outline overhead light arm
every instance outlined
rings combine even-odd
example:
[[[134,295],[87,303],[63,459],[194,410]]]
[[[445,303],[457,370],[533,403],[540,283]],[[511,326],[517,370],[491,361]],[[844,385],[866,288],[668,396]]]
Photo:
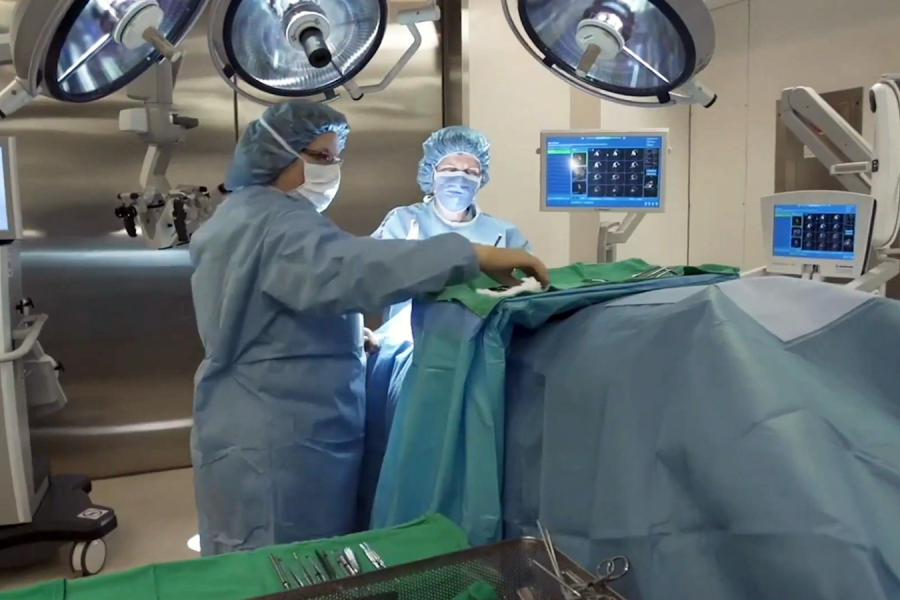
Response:
[[[354,100],[360,100],[367,94],[380,92],[386,89],[406,66],[422,45],[423,38],[418,26],[422,23],[439,20],[441,13],[436,0],[429,0],[420,7],[402,10],[397,14],[397,22],[407,27],[413,38],[408,48],[379,83],[368,85],[359,85],[354,78],[344,82],[333,88],[312,96],[286,98],[280,97],[273,98],[250,89],[254,86],[242,86],[233,67],[229,64],[225,50],[222,32],[225,25],[225,15],[228,4],[226,0],[218,0],[213,6],[210,18],[208,44],[214,67],[218,73],[231,89],[240,96],[257,104],[270,105],[289,99],[299,102],[320,103],[331,102],[343,96],[339,88]]]
[[[660,108],[677,105],[690,104],[698,104],[706,108],[712,107],[718,95],[694,78],[670,93],[644,100],[637,100],[605,91],[586,84],[582,79],[597,60],[601,59],[607,44],[602,42],[592,44],[584,40],[578,39],[585,53],[577,70],[578,78],[557,68],[546,57],[541,55],[522,33],[510,7],[511,0],[500,0],[504,16],[511,31],[519,43],[527,53],[552,74],[569,85],[587,94],[622,105],[639,108]],[[582,22],[579,26],[579,32],[583,32],[586,28]],[[624,44],[625,40],[617,40]]]
[[[36,98],[29,94],[24,84],[19,78],[14,78],[0,93],[0,119],[6,119],[19,110],[31,103]]]
[[[422,35],[418,28],[419,24],[429,22],[439,21],[441,17],[441,11],[434,0],[432,0],[421,7],[399,11],[397,18],[399,25],[406,25],[414,40],[395,65],[385,76],[380,83],[366,86],[357,86],[352,79],[343,86],[353,100],[360,100],[365,94],[381,92],[388,87],[405,67],[422,45]]]

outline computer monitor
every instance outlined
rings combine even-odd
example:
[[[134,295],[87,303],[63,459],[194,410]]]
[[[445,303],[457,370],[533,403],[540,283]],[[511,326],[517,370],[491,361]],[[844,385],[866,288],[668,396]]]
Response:
[[[541,210],[569,212],[605,210],[623,212],[662,212],[665,207],[665,187],[663,183],[666,171],[668,130],[643,130],[639,131],[542,131],[541,138]]]
[[[820,276],[853,279],[864,275],[871,245],[871,236],[876,210],[876,201],[872,196],[840,191],[799,191],[772,195],[762,199],[764,242],[768,253],[767,272],[780,274],[799,275],[810,272],[812,266]]]
[[[0,137],[0,243],[9,242],[21,238],[22,233],[17,166],[16,139],[11,137]]]

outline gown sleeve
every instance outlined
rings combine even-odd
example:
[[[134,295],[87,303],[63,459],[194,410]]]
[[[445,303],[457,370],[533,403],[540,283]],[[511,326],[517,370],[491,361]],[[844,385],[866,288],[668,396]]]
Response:
[[[371,236],[376,239],[391,240],[406,240],[408,235],[411,219],[403,207],[399,207],[390,211],[383,220],[381,224]]]
[[[507,237],[507,248],[521,248],[532,254],[533,252],[533,246],[525,237],[519,229],[515,227],[511,227],[508,232]]]
[[[267,231],[260,260],[262,293],[296,312],[315,312],[324,314],[367,313],[376,312],[398,302],[429,293],[438,293],[446,287],[468,281],[478,276],[480,271],[473,244],[457,234],[446,234],[420,241],[377,239],[355,236],[341,230],[328,219],[320,215],[311,206],[287,212],[272,219]]]

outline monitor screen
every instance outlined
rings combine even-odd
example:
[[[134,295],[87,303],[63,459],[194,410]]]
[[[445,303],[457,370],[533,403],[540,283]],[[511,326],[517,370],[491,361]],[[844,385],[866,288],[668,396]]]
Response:
[[[651,210],[661,208],[661,183],[663,175],[663,135],[649,133],[645,134],[604,134],[572,136],[551,135],[546,138],[546,170],[545,174],[546,204],[548,208],[566,209],[573,208],[624,210],[632,209]]]
[[[776,205],[774,213],[773,256],[790,257],[815,261],[826,260],[855,261],[855,250],[857,205],[810,205]]]

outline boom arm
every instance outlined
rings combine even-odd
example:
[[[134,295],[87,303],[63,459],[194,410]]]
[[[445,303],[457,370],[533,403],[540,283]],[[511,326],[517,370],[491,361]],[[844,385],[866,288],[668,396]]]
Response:
[[[816,157],[824,166],[830,170],[837,165],[848,163],[869,162],[873,161],[873,151],[863,137],[852,127],[813,89],[806,87],[796,87],[783,90],[780,112],[780,119]],[[871,183],[867,172],[834,175],[848,191],[865,194],[869,194],[871,190]]]
[[[869,91],[869,107],[873,114],[875,129],[874,148],[813,90],[807,87],[790,88],[783,91],[780,117],[786,125],[847,190],[874,196],[877,202],[877,213],[872,238],[872,249],[887,248],[893,244],[900,230],[900,136],[900,75],[885,75]]]

